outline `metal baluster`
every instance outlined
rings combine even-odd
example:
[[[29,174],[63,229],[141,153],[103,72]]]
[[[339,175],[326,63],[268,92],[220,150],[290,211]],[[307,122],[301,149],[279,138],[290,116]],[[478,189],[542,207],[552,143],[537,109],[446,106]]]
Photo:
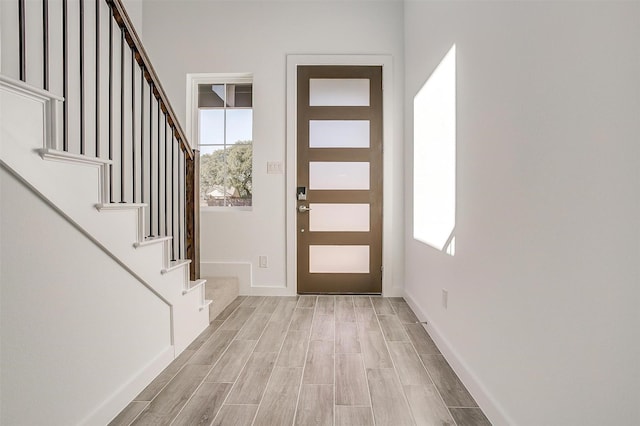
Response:
[[[95,9],[95,62],[96,77],[95,82],[95,148],[95,154],[96,158],[100,158],[100,6],[101,2],[96,0]]]
[[[26,34],[25,11],[25,0],[18,0],[18,8],[19,30],[19,79],[24,82],[26,81]]]
[[[161,233],[161,205],[160,198],[161,192],[160,185],[161,179],[160,156],[160,129],[161,107],[160,100],[158,97],[157,102],[157,188],[157,236],[163,235]]]
[[[175,251],[176,246],[175,241],[176,241],[175,224],[175,159],[174,155],[175,151],[175,136],[174,129],[172,129],[171,154],[171,237],[172,235],[171,250],[172,260],[176,260]]]
[[[136,177],[136,164],[135,131],[135,62],[135,55],[133,49],[131,49],[131,135],[132,157],[132,202],[136,204]]]
[[[79,55],[80,99],[80,154],[85,155],[85,113],[84,102],[85,98],[84,85],[84,0],[79,0]]]
[[[144,91],[145,82],[144,75],[145,66],[141,64],[140,94],[141,111],[140,120],[140,141],[141,145],[140,156],[141,179],[140,192],[141,203],[145,203],[144,191],[145,187],[144,184],[145,180],[144,179],[145,175],[144,158],[145,152],[144,145],[144,116],[145,112]],[[149,222],[145,222],[145,229],[142,231],[146,231],[146,224]]]
[[[108,121],[108,150],[109,160],[113,160],[113,33],[113,10],[110,8],[109,32],[108,30],[109,44],[109,85],[108,102],[109,106]],[[109,164],[110,172],[110,178],[109,191],[110,203],[113,203],[114,199],[113,192],[113,164]]]
[[[43,11],[43,86],[44,90],[49,90],[49,22],[49,13],[48,0],[43,0],[42,4],[43,8],[42,13]]]
[[[63,96],[64,100],[63,105],[63,151],[68,151],[68,77],[68,41],[67,32],[68,28],[67,9],[67,0],[62,0],[62,9],[63,31],[62,35],[63,39],[62,45],[63,53]]]
[[[153,146],[152,142],[153,128],[153,82],[149,82],[149,87],[149,145],[149,204],[148,208],[150,221],[149,236],[153,237],[153,185],[152,181],[153,171],[153,154],[152,150]]]
[[[125,204],[125,143],[125,118],[124,114],[125,106],[125,66],[124,43],[124,31],[121,27],[120,48],[120,115],[120,145],[121,143],[120,152],[120,163],[121,179],[120,186],[121,198],[120,202]]]
[[[165,124],[164,141],[164,160],[165,180],[164,185],[165,189],[164,204],[164,216],[165,220],[164,227],[164,235],[167,236],[168,234],[168,154],[167,149],[168,139],[167,134],[168,118],[165,112],[164,119]]]
[[[177,190],[178,198],[178,259],[184,259],[182,247],[183,243],[181,234],[182,222],[182,181],[183,173],[182,171],[183,159],[181,159],[182,152],[178,142],[178,192]]]

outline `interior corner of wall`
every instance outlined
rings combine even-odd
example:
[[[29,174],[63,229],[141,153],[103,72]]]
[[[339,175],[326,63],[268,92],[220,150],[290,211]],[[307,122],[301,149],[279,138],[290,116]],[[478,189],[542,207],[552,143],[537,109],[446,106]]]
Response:
[[[402,287],[399,286],[395,281],[390,279],[391,283],[385,284],[383,287],[383,296],[386,297],[402,297],[404,293]]]

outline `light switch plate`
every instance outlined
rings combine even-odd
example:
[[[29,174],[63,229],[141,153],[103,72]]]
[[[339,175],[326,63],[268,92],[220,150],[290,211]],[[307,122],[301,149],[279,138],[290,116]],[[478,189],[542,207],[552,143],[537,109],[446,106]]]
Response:
[[[283,174],[283,163],[281,162],[267,162],[267,173],[270,174]]]

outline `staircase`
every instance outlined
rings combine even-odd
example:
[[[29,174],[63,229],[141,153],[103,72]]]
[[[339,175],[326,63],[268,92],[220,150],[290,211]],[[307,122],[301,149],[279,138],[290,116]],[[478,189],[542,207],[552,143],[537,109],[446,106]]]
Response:
[[[205,299],[205,280],[190,280],[189,273],[190,259],[171,260],[171,248],[173,236],[145,237],[145,220],[148,205],[143,203],[115,203],[109,201],[110,183],[110,160],[69,153],[59,149],[59,143],[54,130],[61,99],[47,92],[32,87],[24,83],[0,75],[1,131],[0,159],[5,168],[23,181],[43,198],[59,208],[62,213],[84,230],[132,271],[155,293],[170,304],[173,311],[173,342],[177,356],[208,324],[208,307],[211,301]]]
[[[2,324],[2,370],[12,372],[13,380],[3,373],[1,387],[0,424],[38,424],[46,419],[47,424],[106,424],[209,325],[209,301],[205,295],[205,280],[198,279],[197,215],[194,199],[197,195],[197,152],[190,147],[120,0],[64,0],[60,2],[15,0],[0,3],[3,18],[0,87],[0,164],[3,175],[10,176],[54,211],[57,217],[76,228],[90,243],[111,258],[126,275],[146,288],[145,303],[165,305],[169,312],[155,320],[158,336],[168,336],[166,342],[133,351],[148,353],[150,359],[134,361],[125,355],[136,344],[135,329],[148,333],[145,305],[140,305],[140,326],[135,319],[128,320],[134,339],[118,346],[118,336],[97,336],[81,343],[97,352],[110,351],[103,364],[97,365],[94,380],[98,382],[94,397],[82,389],[81,380],[70,379],[61,388],[60,401],[50,401],[56,414],[27,409],[34,395],[55,400],[59,383],[42,383],[28,389],[30,369],[8,355],[19,338],[29,342],[38,339],[37,331],[11,330],[11,321]],[[83,302],[100,307],[96,311],[118,312],[120,305],[98,289],[93,299]],[[69,362],[87,363],[73,358],[73,351],[63,347],[50,349],[63,358],[68,352]],[[44,371],[59,367],[38,354],[27,354],[36,356]],[[7,315],[22,302],[7,298],[2,300]],[[14,379],[27,394],[7,396]],[[60,270],[72,270],[74,262],[91,262],[78,257],[58,266]],[[3,24],[11,14],[17,15],[15,28]],[[2,264],[4,298],[5,286],[24,284],[4,280],[6,267]],[[128,377],[114,378],[110,370],[127,371]],[[65,283],[55,283],[55,273],[50,283],[35,283],[41,285],[65,287]],[[21,321],[27,324],[39,316],[26,313]],[[94,322],[92,317],[78,317],[78,322]],[[16,213],[21,206],[2,206]],[[36,44],[37,55],[26,49]],[[101,263],[91,268],[100,275]],[[38,259],[33,259],[32,267],[38,268]],[[14,58],[5,55],[18,50]],[[149,340],[140,335],[140,344]],[[128,298],[126,289],[121,298]]]

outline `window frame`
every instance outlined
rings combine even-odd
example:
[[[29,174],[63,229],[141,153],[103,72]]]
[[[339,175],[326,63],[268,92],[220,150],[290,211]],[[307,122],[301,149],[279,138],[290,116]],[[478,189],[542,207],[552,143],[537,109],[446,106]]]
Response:
[[[189,143],[192,149],[199,151],[200,143],[199,109],[198,104],[198,89],[200,85],[231,84],[250,84],[253,86],[253,73],[189,73],[187,76],[187,99],[186,103],[187,109],[186,113],[187,117],[187,134],[189,138]],[[199,206],[201,211],[253,211],[253,193],[252,195],[252,206]],[[255,112],[253,99],[251,109],[254,113]],[[256,170],[252,159],[252,170]],[[252,119],[252,136],[254,128]],[[246,107],[242,109],[250,109]]]

